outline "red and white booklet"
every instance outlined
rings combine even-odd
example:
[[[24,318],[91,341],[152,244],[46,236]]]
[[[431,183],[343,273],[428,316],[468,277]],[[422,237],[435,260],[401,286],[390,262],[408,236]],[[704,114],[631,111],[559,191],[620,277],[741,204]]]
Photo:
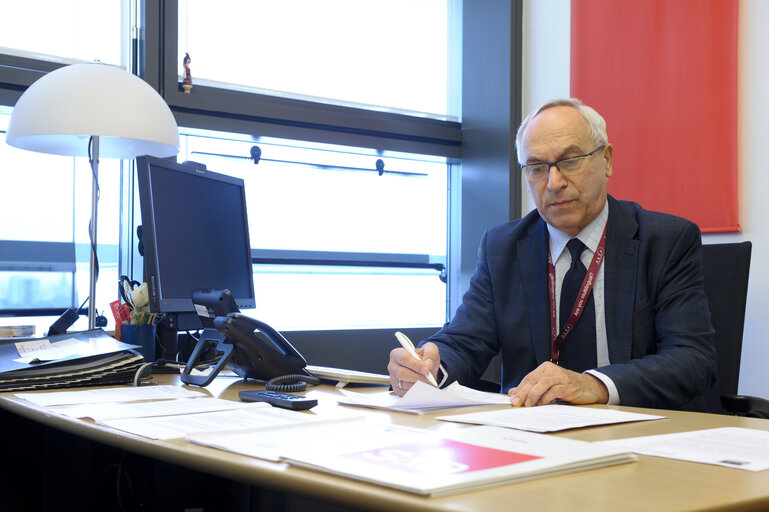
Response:
[[[335,421],[258,428],[236,432],[210,433],[186,436],[193,442],[249,456],[282,461],[295,465],[427,496],[439,496],[537,478],[636,461],[636,456],[630,451],[577,440],[490,426],[477,426],[437,431],[419,429],[355,418]]]

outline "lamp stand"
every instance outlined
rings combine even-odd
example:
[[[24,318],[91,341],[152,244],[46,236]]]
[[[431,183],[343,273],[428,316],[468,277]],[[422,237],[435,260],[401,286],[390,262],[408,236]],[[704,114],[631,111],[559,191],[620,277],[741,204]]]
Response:
[[[98,186],[99,146],[99,136],[92,136],[92,155],[91,159],[92,179],[91,220],[91,231],[90,236],[91,240],[90,267],[88,322],[88,329],[91,330],[95,328],[95,300],[97,272],[97,256],[96,252],[97,246],[97,215],[98,197],[99,193]]]
[[[141,155],[163,158],[176,155],[179,150],[178,128],[173,114],[161,95],[143,79],[116,66],[104,64],[97,61],[67,65],[45,74],[28,87],[16,101],[4,138],[9,145],[22,149],[58,155],[76,157],[89,156],[92,174],[90,282],[88,301],[88,329],[94,329],[97,323],[96,302],[96,284],[99,268],[97,252],[97,204],[99,196],[98,172],[100,153],[100,142],[104,142],[102,156],[106,158],[131,159]],[[84,153],[84,142],[88,143],[91,150]]]

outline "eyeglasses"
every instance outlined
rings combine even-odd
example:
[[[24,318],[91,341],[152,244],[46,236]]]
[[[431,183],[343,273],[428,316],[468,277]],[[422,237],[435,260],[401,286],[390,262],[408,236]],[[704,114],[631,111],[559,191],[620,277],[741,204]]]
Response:
[[[573,174],[581,169],[584,163],[585,159],[603,149],[606,145],[602,145],[589,153],[563,159],[553,162],[545,162],[526,164],[521,166],[529,179],[535,181],[545,178],[549,173],[550,167],[556,166],[562,174],[568,175]]]

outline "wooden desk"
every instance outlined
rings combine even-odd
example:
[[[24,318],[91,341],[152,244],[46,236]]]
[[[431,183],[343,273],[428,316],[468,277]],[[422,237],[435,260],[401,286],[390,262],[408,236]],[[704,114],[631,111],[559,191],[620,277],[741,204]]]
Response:
[[[0,408],[42,424],[94,441],[159,460],[267,489],[306,497],[352,509],[393,510],[547,510],[639,511],[720,510],[769,510],[769,471],[754,473],[740,470],[640,455],[638,462],[437,498],[425,498],[403,492],[276,463],[267,462],[188,443],[184,440],[156,441],[115,431],[95,424],[54,414],[7,394],[0,394]],[[738,426],[769,430],[769,420],[671,411],[619,407],[619,409],[665,415],[668,419],[580,429],[554,435],[592,441],[728,426]],[[319,405],[307,413],[326,416],[369,415],[389,418],[394,423],[436,430],[466,428],[460,424],[436,421],[434,415],[418,416],[344,407],[336,404],[337,390],[329,385],[309,389],[306,395],[319,399]],[[204,390],[214,397],[237,399],[237,391],[258,387],[238,379],[219,377]],[[177,383],[179,377],[163,375],[156,377],[160,383]]]

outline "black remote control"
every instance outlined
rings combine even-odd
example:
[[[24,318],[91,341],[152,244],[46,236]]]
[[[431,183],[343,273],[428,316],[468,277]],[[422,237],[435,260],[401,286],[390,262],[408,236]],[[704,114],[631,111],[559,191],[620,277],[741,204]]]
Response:
[[[259,401],[268,403],[274,406],[294,410],[307,410],[317,405],[318,401],[315,399],[310,399],[303,396],[277,391],[266,390],[250,390],[239,392],[239,397],[242,401],[253,402]]]

